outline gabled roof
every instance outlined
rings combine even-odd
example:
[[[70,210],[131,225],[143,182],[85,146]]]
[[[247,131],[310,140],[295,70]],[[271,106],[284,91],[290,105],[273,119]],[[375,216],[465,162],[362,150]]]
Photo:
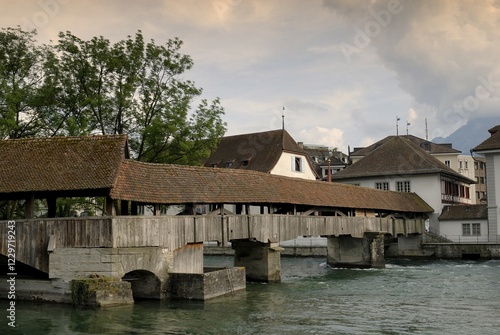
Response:
[[[483,151],[496,150],[500,149],[500,125],[494,127],[489,130],[491,136],[484,141],[473,149],[474,152],[479,152]]]
[[[352,153],[351,151],[351,156],[365,156],[374,150],[393,138],[398,137],[405,138],[409,140],[415,144],[431,154],[458,154],[462,152],[452,148],[451,144],[439,144],[411,135],[401,135],[399,136],[389,136],[367,147],[363,148],[356,148]]]
[[[433,212],[432,208],[417,195],[413,193],[392,192],[335,183],[331,183],[280,176],[260,172],[235,169],[216,169],[212,168],[177,165],[169,165],[145,163],[129,160],[125,160],[121,166],[116,185],[112,190],[111,197],[115,199],[152,203],[173,204],[195,203],[260,204],[290,204],[328,207],[370,209],[422,213]]]
[[[226,167],[226,163],[230,163],[230,168],[251,170],[269,173],[275,166],[281,156],[282,152],[296,153],[307,157],[306,153],[295,141],[286,130],[275,130],[270,131],[230,136],[222,137],[216,150],[210,156],[207,160],[204,165],[208,167],[216,164],[219,167]]]
[[[441,220],[486,220],[488,217],[487,205],[480,204],[478,205],[466,205],[448,206],[444,206],[441,214],[438,219]]]
[[[105,136],[66,137],[17,139],[0,141],[0,193],[16,193],[43,191],[81,190],[96,189],[112,188],[122,160],[128,157],[127,135],[107,135]]]
[[[439,173],[448,175],[468,183],[474,183],[476,182],[458,173],[425,151],[410,139],[403,136],[395,136],[388,139],[382,143],[357,162],[343,170],[336,173],[331,178],[335,180],[342,180],[354,178],[358,178],[380,176],[405,175],[430,174]]]

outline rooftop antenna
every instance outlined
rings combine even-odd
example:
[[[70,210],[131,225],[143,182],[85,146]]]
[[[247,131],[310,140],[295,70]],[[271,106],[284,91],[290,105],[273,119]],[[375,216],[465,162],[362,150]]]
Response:
[[[284,131],[285,127],[285,118],[284,111],[285,113],[285,108],[283,105],[282,118],[282,128]]]
[[[400,119],[397,115],[396,118],[396,135],[398,136],[399,135],[398,132],[398,123],[400,120]]]
[[[406,124],[406,134],[408,137],[409,132],[408,134],[408,127],[411,123],[407,121]]]
[[[427,118],[425,118],[425,128],[426,140],[428,140],[428,129]]]

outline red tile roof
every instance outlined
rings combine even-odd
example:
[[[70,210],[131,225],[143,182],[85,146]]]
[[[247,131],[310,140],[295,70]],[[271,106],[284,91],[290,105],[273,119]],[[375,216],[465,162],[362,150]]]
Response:
[[[114,200],[130,200],[144,203],[177,204],[193,203],[290,204],[313,206],[424,213],[433,211],[417,194],[385,191],[346,185],[278,176],[260,172],[235,169],[218,169],[202,167],[142,163],[128,159],[127,138],[124,134],[114,136],[60,137],[53,138],[10,140],[0,141],[0,196],[7,199],[12,195],[30,192],[39,192],[39,196],[43,196],[44,192],[57,192],[105,189]]]
[[[118,169],[122,160],[128,157],[127,140],[126,135],[110,135],[106,136],[64,137],[18,139],[0,141],[0,194],[18,192],[78,190],[111,188],[114,184]]]
[[[439,144],[411,135],[401,135],[399,136],[388,136],[381,140],[367,147],[363,148],[356,148],[352,153],[351,151],[351,156],[365,156],[382,145],[389,141],[395,137],[405,138],[409,140],[424,150],[432,154],[443,154],[452,153],[459,154],[461,151],[452,148],[450,144]]]
[[[270,131],[230,136],[222,137],[216,150],[210,156],[207,160],[204,165],[210,167],[215,164],[219,167],[226,168],[226,163],[230,163],[232,169],[244,169],[270,173],[276,165],[283,151],[292,153],[296,153],[307,157],[307,153],[299,146],[286,130],[279,130]]]
[[[355,178],[360,178],[380,176],[430,174],[440,173],[448,175],[468,183],[474,183],[476,182],[458,173],[425,151],[411,140],[402,136],[394,136],[381,144],[357,162],[343,170],[332,175],[332,180],[345,180]]]
[[[424,213],[434,211],[419,197],[413,193],[407,193],[384,191],[335,183],[330,183],[278,176],[254,171],[247,171],[235,169],[219,169],[188,166],[152,164],[128,160],[122,163],[115,187],[111,193],[112,198],[124,200],[152,203],[175,204],[193,203],[264,204],[289,204],[330,207],[386,210],[395,211]]]

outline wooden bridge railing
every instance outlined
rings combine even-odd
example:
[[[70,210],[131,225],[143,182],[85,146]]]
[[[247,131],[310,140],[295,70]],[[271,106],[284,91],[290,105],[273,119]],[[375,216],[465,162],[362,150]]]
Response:
[[[329,236],[350,235],[354,237],[362,237],[367,232],[380,232],[397,236],[424,232],[424,220],[400,220],[381,218],[359,217],[330,217],[279,215],[227,215],[222,216],[135,216],[39,219],[16,221],[15,227],[16,245],[16,260],[48,273],[48,247],[50,239],[56,248],[95,248],[161,247],[173,250],[192,242],[219,241],[224,245],[231,240],[253,238],[261,242],[290,240],[300,236]],[[0,254],[7,255],[7,221],[1,221],[0,226]]]

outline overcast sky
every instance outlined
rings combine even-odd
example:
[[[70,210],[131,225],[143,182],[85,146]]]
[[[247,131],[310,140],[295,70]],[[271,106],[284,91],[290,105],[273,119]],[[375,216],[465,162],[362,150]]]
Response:
[[[101,35],[115,42],[141,30],[146,39],[154,39],[159,45],[176,36],[184,41],[183,52],[194,59],[194,68],[185,74],[185,79],[195,80],[197,86],[203,88],[203,97],[209,100],[219,96],[225,109],[229,135],[270,130],[280,128],[284,106],[285,127],[297,141],[331,146],[346,151],[348,145],[352,147],[364,146],[396,132],[396,117],[400,118],[399,133],[406,133],[407,121],[410,134],[425,138],[425,118],[428,124],[428,137],[447,136],[471,118],[500,115],[500,0],[380,0],[166,0],[162,1],[110,0],[0,0],[0,18],[2,27],[38,28],[38,42],[45,43],[56,39],[58,31],[69,31],[83,39]]]

